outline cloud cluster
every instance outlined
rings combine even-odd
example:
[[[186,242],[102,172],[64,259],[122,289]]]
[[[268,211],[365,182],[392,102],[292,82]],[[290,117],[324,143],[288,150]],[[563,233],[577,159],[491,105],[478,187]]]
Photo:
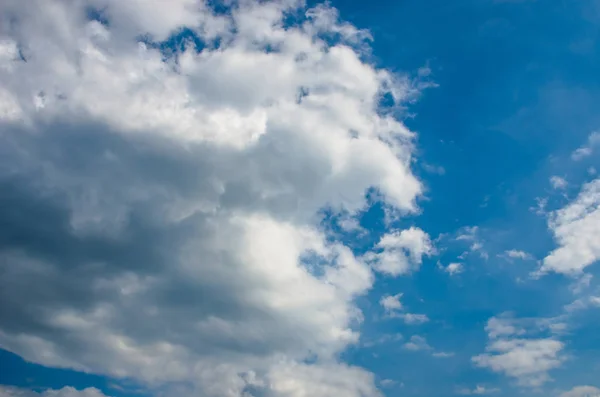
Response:
[[[502,373],[517,380],[520,385],[528,387],[539,387],[551,379],[548,372],[560,366],[564,360],[560,354],[564,346],[562,342],[551,337],[527,337],[528,330],[522,327],[522,322],[507,316],[492,317],[485,328],[488,334],[489,342],[486,348],[486,353],[473,357],[472,361],[479,367],[487,368],[495,372]],[[552,329],[551,325],[544,322],[535,321],[536,328],[547,327]]]
[[[383,238],[371,264],[356,255],[341,241],[330,240],[319,227],[321,210],[352,214],[366,207],[365,192],[376,188],[385,204],[402,213],[414,211],[422,186],[410,171],[413,134],[379,105],[384,95],[397,104],[415,93],[410,83],[366,62],[366,33],[338,20],[335,10],[325,5],[306,10],[294,0],[264,2],[242,1],[224,13],[196,0],[161,2],[102,0],[36,0],[32,2],[9,0],[0,2],[0,224],[0,346],[38,364],[137,379],[150,387],[168,384],[208,397],[265,396],[378,396],[371,373],[339,363],[337,354],[359,339],[356,327],[362,317],[353,300],[373,285],[371,266],[393,275],[415,269],[431,248],[427,235],[415,227]]]

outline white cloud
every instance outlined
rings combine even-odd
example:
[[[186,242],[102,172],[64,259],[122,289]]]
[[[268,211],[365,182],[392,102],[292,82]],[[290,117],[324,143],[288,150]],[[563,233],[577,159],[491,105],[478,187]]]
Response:
[[[550,214],[549,226],[559,247],[547,255],[544,259],[540,271],[541,273],[552,272],[574,275],[579,274],[588,266],[600,259],[600,178],[584,185],[578,197],[565,207]]]
[[[460,389],[458,390],[458,394],[465,395],[485,395],[492,394],[500,392],[500,388],[487,388],[483,386],[479,385],[478,385],[473,389],[466,389],[468,388]]]
[[[397,310],[402,310],[403,306],[399,299],[404,295],[400,293],[398,294],[389,296],[385,296],[380,299],[380,303],[387,313],[392,312],[393,312]]]
[[[560,366],[564,360],[560,354],[564,346],[562,342],[552,338],[528,338],[524,336],[526,330],[516,325],[517,321],[507,317],[498,318],[492,317],[485,328],[488,333],[489,341],[486,347],[486,353],[471,357],[474,364],[480,367],[489,369],[495,372],[502,373],[517,380],[520,385],[528,387],[538,387],[551,380],[548,372]],[[554,322],[535,321],[536,328],[544,327],[551,328]]]
[[[438,358],[450,358],[455,356],[455,353],[453,352],[436,352],[432,354],[433,357]]]
[[[480,231],[478,226],[467,226],[459,229],[457,233],[456,241],[469,243],[469,250],[462,253],[458,258],[461,259],[465,259],[469,253],[478,253],[480,257],[486,260],[489,259],[489,255],[484,248],[483,242],[479,236]]]
[[[381,386],[387,388],[395,386],[398,382],[394,380],[390,379],[384,379],[380,381]]]
[[[412,227],[408,229],[385,234],[381,239],[377,245],[379,252],[366,255],[365,259],[378,271],[391,276],[397,276],[409,273],[413,271],[418,270],[422,262],[423,257],[432,255],[434,251],[433,246],[429,237],[425,232],[418,228]]]
[[[403,319],[404,322],[409,325],[418,325],[423,324],[430,321],[430,320],[427,315],[423,314],[409,313],[400,313],[396,315],[396,316]]]
[[[450,263],[449,265],[444,268],[444,271],[451,275],[453,275],[461,273],[464,271],[464,265],[461,263]]]
[[[589,136],[586,144],[575,150],[571,155],[572,160],[579,161],[591,155],[598,144],[600,144],[600,132],[592,132]]]
[[[456,239],[458,241],[473,241],[477,240],[477,237],[479,230],[478,226],[473,226],[469,227],[465,227],[461,228]]]
[[[82,390],[78,390],[72,387],[65,387],[57,390],[53,389],[49,389],[39,392],[27,389],[0,385],[0,397],[106,397],[101,391],[95,388],[87,388]]]
[[[441,175],[445,175],[446,171],[444,167],[440,166],[438,166],[426,163],[423,163],[422,166],[423,168],[427,173]]]
[[[417,335],[413,335],[408,342],[403,345],[403,346],[406,350],[417,351],[426,350],[430,350],[432,349],[427,342],[425,338]]]
[[[577,386],[571,390],[563,393],[558,397],[600,397],[600,389],[596,387],[590,386]]]
[[[520,250],[510,249],[512,250],[506,250],[504,254],[508,257],[513,259],[517,259],[528,260],[533,259],[532,255],[524,251]]]
[[[568,182],[564,178],[557,176],[552,176],[550,179],[550,183],[553,189],[560,189],[560,190],[564,189],[568,186]]]
[[[388,317],[397,318],[401,318],[406,324],[411,325],[415,325],[422,324],[429,321],[429,319],[426,315],[422,314],[409,313],[403,312],[404,308],[400,300],[403,294],[401,293],[395,295],[389,296],[385,296],[380,299],[380,304],[384,309]]]
[[[353,300],[370,289],[374,279],[370,266],[339,241],[331,241],[318,227],[322,208],[352,216],[366,207],[365,191],[376,188],[387,205],[403,213],[417,211],[416,201],[423,187],[410,170],[413,134],[401,123],[379,109],[379,97],[388,92],[399,102],[415,93],[410,83],[362,60],[365,33],[337,20],[334,10],[321,5],[308,13],[308,18],[293,26],[284,26],[287,13],[297,11],[295,1],[243,2],[229,15],[216,14],[202,2],[183,0],[167,2],[92,0],[76,2],[54,0],[16,1],[0,2],[1,34],[0,78],[0,219],[8,232],[0,235],[0,345],[29,361],[53,367],[64,367],[118,377],[132,377],[150,387],[192,385],[194,396],[241,397],[248,387],[259,388],[265,396],[378,396],[371,373],[336,361],[339,353],[359,338],[355,325],[363,318]],[[416,269],[432,248],[426,233],[413,228],[383,237],[374,262],[378,270],[396,274]],[[206,44],[200,53],[192,47],[166,58],[154,44],[138,42],[140,35],[161,41],[185,25]],[[89,6],[101,10],[109,23],[88,20]],[[322,37],[335,33],[344,40],[330,45]],[[26,62],[14,56],[14,48],[21,48]],[[314,364],[299,364],[313,358]]]

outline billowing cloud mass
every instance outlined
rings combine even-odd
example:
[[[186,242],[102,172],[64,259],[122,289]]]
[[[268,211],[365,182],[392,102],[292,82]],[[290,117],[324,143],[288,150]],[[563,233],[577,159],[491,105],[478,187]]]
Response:
[[[600,178],[584,185],[577,198],[563,208],[550,214],[549,226],[559,247],[544,258],[541,272],[554,272],[566,274],[580,274],[587,267],[600,259]]]
[[[319,226],[322,209],[353,215],[366,207],[365,192],[375,188],[387,205],[402,213],[414,211],[422,186],[410,171],[413,133],[378,105],[383,95],[398,103],[415,93],[409,82],[367,63],[366,33],[338,20],[336,10],[322,5],[307,11],[293,0],[263,2],[243,1],[224,14],[194,0],[175,0],[168,2],[100,0],[77,1],[60,0],[0,1],[0,308],[0,346],[34,363],[136,379],[149,387],[171,385],[201,396],[334,396],[377,396],[371,373],[339,362],[337,354],[358,340],[357,326],[362,317],[353,300],[373,285],[372,268],[395,275],[414,269],[431,250],[428,236],[416,227],[383,237],[374,260],[356,256],[343,242],[329,239]]]

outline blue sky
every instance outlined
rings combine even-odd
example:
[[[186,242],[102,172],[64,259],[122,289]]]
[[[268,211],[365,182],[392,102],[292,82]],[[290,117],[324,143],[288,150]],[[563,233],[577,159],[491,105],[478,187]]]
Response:
[[[600,254],[600,134],[597,37],[600,32],[600,3],[594,0],[571,2],[559,0],[352,1],[310,2],[305,6],[282,1],[198,9],[196,1],[178,0],[171,6],[95,0],[78,7],[56,0],[29,14],[16,1],[0,5],[0,70],[1,172],[0,287],[0,397],[37,395],[78,396],[192,395],[201,397],[444,396],[462,395],[587,397],[600,395],[600,287],[597,283]]]

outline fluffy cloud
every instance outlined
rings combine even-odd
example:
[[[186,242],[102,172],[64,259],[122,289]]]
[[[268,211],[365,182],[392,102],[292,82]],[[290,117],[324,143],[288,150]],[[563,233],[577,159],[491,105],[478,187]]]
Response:
[[[378,271],[391,276],[396,276],[406,274],[416,270],[420,267],[423,257],[432,255],[434,250],[429,236],[419,228],[412,227],[409,229],[389,233],[384,235],[376,246],[379,252],[372,252],[365,256],[366,260]]]
[[[71,387],[67,387],[57,390],[50,389],[40,392],[14,387],[0,386],[0,397],[106,397],[101,391],[95,388],[87,388],[82,390],[78,390]]]
[[[365,193],[374,187],[387,205],[402,213],[414,211],[422,186],[410,171],[413,134],[378,105],[383,94],[399,102],[414,93],[410,83],[364,61],[366,33],[338,20],[335,10],[323,5],[306,12],[296,1],[243,2],[224,15],[194,0],[164,2],[100,0],[80,1],[39,0],[29,3],[13,0],[0,2],[0,218],[4,226],[0,234],[0,345],[32,362],[140,380],[148,385],[191,385],[196,395],[236,397],[248,392],[269,396],[377,396],[371,373],[337,362],[338,353],[359,339],[355,326],[362,318],[353,300],[373,285],[371,266],[394,275],[415,269],[432,249],[426,233],[414,228],[384,236],[370,265],[339,241],[331,240],[319,227],[321,209],[353,215],[366,207]]]
[[[492,317],[485,328],[488,333],[489,341],[485,353],[472,358],[473,362],[478,366],[515,378],[521,386],[538,387],[550,380],[549,371],[562,365],[563,359],[560,354],[565,344],[551,337],[545,338],[526,337],[526,330],[520,326],[518,321],[508,317]],[[536,321],[536,328],[545,327],[552,329],[552,325],[544,321]]]
[[[584,185],[577,198],[563,208],[550,214],[549,227],[552,232],[559,247],[544,258],[540,272],[554,272],[573,275],[580,274],[588,266],[600,259],[600,178]]]

